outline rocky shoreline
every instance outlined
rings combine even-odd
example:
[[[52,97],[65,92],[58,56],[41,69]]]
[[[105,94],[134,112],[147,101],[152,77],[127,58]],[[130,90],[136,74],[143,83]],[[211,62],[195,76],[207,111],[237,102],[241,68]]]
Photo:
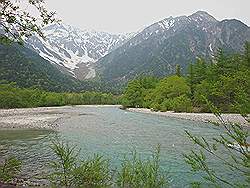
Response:
[[[0,128],[4,128],[10,129],[15,128],[26,129],[40,129],[57,130],[60,125],[59,121],[62,119],[69,118],[73,116],[77,116],[82,115],[74,108],[91,107],[108,107],[113,106],[111,107],[123,108],[119,105],[79,105],[75,106],[50,107],[27,108],[15,109],[0,109]],[[125,110],[132,112],[134,112],[151,114],[188,120],[204,122],[220,122],[215,115],[211,113],[177,113],[169,111],[167,112],[156,112],[149,109],[141,108],[129,108]],[[248,126],[250,125],[241,115],[237,114],[222,114],[223,119],[227,122],[239,123],[239,124]]]
[[[16,109],[4,109],[0,110],[0,128],[6,128],[10,129],[15,128],[23,128],[46,129],[50,129],[55,130],[56,128],[56,121],[65,116],[64,114],[60,112],[59,107],[42,107],[40,108],[36,108]],[[66,108],[68,107],[63,107]]]
[[[196,121],[208,123],[211,122],[219,122],[219,120],[214,114],[210,113],[178,113],[170,111],[165,112],[161,112],[151,111],[150,109],[142,108],[129,108],[125,110],[132,112],[144,113],[158,115],[168,117],[170,117],[182,119]],[[228,123],[228,122],[242,124],[240,125],[250,126],[250,124],[239,114],[222,114],[222,117],[224,121]]]
[[[60,125],[61,124],[57,122],[61,119],[69,118],[73,116],[77,116],[82,115],[74,109],[77,109],[75,108],[88,107],[107,107],[111,106],[120,107],[119,105],[79,105],[75,106],[71,106],[51,107],[45,107],[31,108],[9,109],[0,109],[0,128],[5,128],[10,129],[14,128],[21,129],[40,129],[57,130]]]

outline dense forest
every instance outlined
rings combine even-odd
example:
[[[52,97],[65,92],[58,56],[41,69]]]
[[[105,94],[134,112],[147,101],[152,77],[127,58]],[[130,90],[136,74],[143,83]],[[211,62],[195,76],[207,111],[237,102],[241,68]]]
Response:
[[[153,77],[140,77],[129,82],[127,87],[124,92],[121,102],[126,107],[139,107],[150,108],[157,111],[194,112],[210,112],[209,103],[213,104],[223,112],[238,112],[240,108],[242,112],[250,113],[250,43],[246,43],[245,48],[243,53],[229,54],[224,53],[223,50],[219,50],[213,59],[210,62],[200,58],[199,57],[195,63],[190,63],[188,73],[182,76],[180,66],[176,65],[176,74],[169,76],[162,79],[158,79]]]
[[[81,88],[81,84],[79,81],[68,75],[64,74],[60,71],[53,65],[42,58],[35,52],[21,45],[14,43],[5,45],[0,43],[0,80],[4,80],[10,83],[15,81],[18,86],[26,88],[30,87],[34,87],[49,91],[54,91],[58,92],[67,91],[77,91]]]
[[[52,106],[75,105],[80,105],[103,104],[117,104],[117,98],[111,94],[107,94],[98,92],[91,92],[89,91],[77,93],[63,93],[49,92],[37,89],[30,89],[20,88],[13,84],[6,84],[2,83],[0,86],[0,108],[24,108],[31,107]]]

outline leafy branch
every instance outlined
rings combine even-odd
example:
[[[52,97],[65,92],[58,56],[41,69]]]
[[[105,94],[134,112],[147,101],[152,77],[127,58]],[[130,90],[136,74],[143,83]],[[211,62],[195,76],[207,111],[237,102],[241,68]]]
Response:
[[[19,42],[19,44],[23,44],[24,39],[33,35],[36,34],[44,39],[43,33],[41,29],[45,26],[51,23],[58,22],[59,20],[55,18],[56,12],[50,12],[45,8],[44,4],[44,0],[28,0],[22,1],[0,0],[0,29],[1,33],[0,42],[5,43],[9,41]],[[31,8],[35,9],[39,16],[35,16],[29,11]],[[22,8],[26,2],[28,10]]]
[[[219,125],[223,127],[225,131],[225,134],[220,134],[218,138],[212,138],[213,143],[209,144],[209,143],[204,137],[200,137],[192,135],[189,131],[185,131],[189,139],[196,145],[200,147],[199,151],[194,151],[192,150],[190,154],[184,154],[185,159],[186,163],[190,165],[193,171],[198,172],[204,172],[205,174],[204,179],[217,186],[221,186],[221,183],[231,187],[244,187],[250,184],[250,162],[249,143],[247,142],[249,135],[248,129],[239,124],[233,123],[228,123],[223,119],[221,114],[219,110],[211,103],[207,99],[207,103],[211,110],[218,119],[219,121]],[[233,179],[229,180],[223,177],[210,167],[209,167],[207,158],[204,151],[211,156],[216,158],[220,162],[227,168],[231,170],[235,174],[241,174],[245,179],[241,182],[235,182]],[[222,146],[223,152],[228,151],[228,155],[227,158],[222,156],[221,153],[217,153],[219,149],[219,146]]]

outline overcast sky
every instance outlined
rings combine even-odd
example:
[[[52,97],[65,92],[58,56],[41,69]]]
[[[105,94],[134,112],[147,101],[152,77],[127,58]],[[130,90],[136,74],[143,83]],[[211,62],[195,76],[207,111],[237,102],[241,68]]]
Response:
[[[133,32],[141,29],[155,22],[168,17],[171,16],[189,15],[199,10],[205,10],[219,20],[230,18],[235,18],[240,20],[250,26],[250,0],[46,0],[47,6],[50,10],[55,10],[60,18],[66,23],[83,29],[93,29],[101,31],[105,31],[115,33]]]

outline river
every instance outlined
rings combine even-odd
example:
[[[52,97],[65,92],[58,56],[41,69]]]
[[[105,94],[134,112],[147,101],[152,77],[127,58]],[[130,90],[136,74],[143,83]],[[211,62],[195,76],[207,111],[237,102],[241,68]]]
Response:
[[[184,161],[183,154],[189,153],[191,149],[198,148],[190,142],[185,133],[185,129],[196,135],[201,135],[209,139],[222,133],[222,129],[210,124],[172,118],[148,114],[124,111],[116,107],[76,107],[72,109],[80,115],[60,119],[57,123],[60,125],[57,131],[53,131],[26,129],[11,130],[5,129],[0,129],[0,139],[1,155],[8,155],[13,154],[24,161],[23,177],[40,179],[42,174],[47,174],[48,164],[53,158],[49,148],[50,142],[50,138],[56,135],[61,137],[71,144],[76,144],[81,150],[81,156],[86,157],[98,153],[111,160],[112,167],[119,167],[120,161],[134,149],[144,158],[150,157],[151,153],[159,143],[161,146],[161,166],[167,175],[172,187],[189,187],[190,183],[200,177],[192,174],[189,167]],[[216,160],[211,160],[211,165],[221,170],[221,173],[227,173]]]

